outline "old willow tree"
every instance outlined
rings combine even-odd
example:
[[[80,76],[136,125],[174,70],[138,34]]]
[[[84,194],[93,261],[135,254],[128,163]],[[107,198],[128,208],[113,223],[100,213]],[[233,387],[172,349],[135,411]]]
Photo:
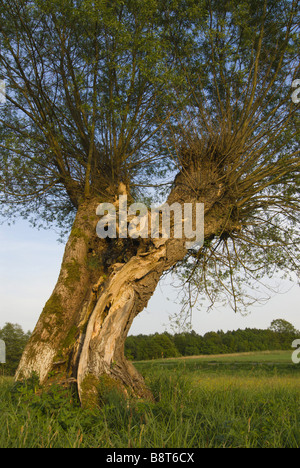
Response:
[[[219,291],[231,292],[235,309],[242,301],[241,282],[259,280],[277,271],[298,273],[299,161],[299,105],[292,100],[292,82],[299,77],[299,2],[294,0],[223,1],[207,0],[95,0],[3,0],[0,9],[0,72],[6,84],[6,103],[0,107],[1,212],[3,216],[21,216],[48,224],[56,223],[65,231],[71,226],[58,282],[42,313],[19,365],[17,379],[25,378],[35,371],[43,382],[52,381],[76,383],[82,401],[93,395],[101,377],[139,396],[148,396],[142,377],[124,357],[124,343],[133,320],[146,306],[163,274],[176,266],[190,289],[196,287],[214,299]],[[187,250],[185,238],[98,238],[96,208],[103,202],[118,204],[118,196],[126,193],[131,203],[160,195],[170,204],[201,203],[205,206],[204,243],[202,248]]]

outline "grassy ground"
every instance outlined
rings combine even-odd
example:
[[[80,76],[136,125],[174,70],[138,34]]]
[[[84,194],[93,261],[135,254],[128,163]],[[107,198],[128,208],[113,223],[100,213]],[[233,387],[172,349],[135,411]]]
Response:
[[[204,362],[218,362],[239,363],[247,361],[249,362],[258,363],[262,362],[279,363],[283,362],[291,364],[291,351],[281,350],[276,351],[248,352],[232,354],[206,355],[201,355],[176,358],[169,358],[159,359],[155,360],[155,363],[175,362],[179,364],[183,361],[191,362],[191,360],[195,361]],[[142,362],[150,362],[148,361],[139,361]]]
[[[40,395],[35,383],[16,387],[11,379],[0,377],[0,447],[43,447],[62,447],[66,448],[87,447],[119,448],[123,447],[144,448],[250,447],[277,448],[300,448],[300,366],[292,364],[290,352],[280,352],[234,356],[217,356],[204,358],[164,360],[136,363],[136,367],[142,372],[156,399],[156,403],[126,401],[117,394],[103,395],[102,404],[96,411],[81,410],[69,394],[62,393],[54,388],[50,393]]]

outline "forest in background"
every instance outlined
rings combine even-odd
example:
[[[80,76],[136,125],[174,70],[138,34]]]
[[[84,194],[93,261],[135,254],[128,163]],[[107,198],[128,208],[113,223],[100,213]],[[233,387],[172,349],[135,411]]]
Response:
[[[157,333],[150,335],[129,336],[126,341],[125,348],[125,354],[127,359],[134,361],[148,360],[183,356],[224,354],[255,351],[280,350],[285,350],[292,349],[291,345],[294,339],[300,338],[300,332],[290,323],[282,319],[278,319],[273,321],[268,329],[253,329],[247,328],[244,330],[208,332],[202,336],[193,331],[188,332],[171,334],[167,332],[161,334]],[[31,334],[29,331],[25,333],[20,325],[7,323],[0,330],[0,339],[4,340],[6,344],[7,363],[1,367],[5,375],[14,375],[26,344],[29,339]]]
[[[278,319],[273,321],[268,329],[253,329],[247,328],[244,330],[208,332],[203,337],[194,331],[183,333],[178,333],[173,335],[169,333],[147,335],[129,336],[126,341],[125,352],[127,358],[135,361],[184,356],[221,354],[271,350],[282,350],[291,349],[293,340],[300,337],[300,332],[290,323],[282,319]]]

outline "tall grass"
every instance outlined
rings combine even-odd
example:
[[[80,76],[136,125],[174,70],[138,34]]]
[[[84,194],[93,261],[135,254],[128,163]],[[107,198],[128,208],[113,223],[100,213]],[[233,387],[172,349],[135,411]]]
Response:
[[[26,386],[15,386],[11,379],[0,379],[0,448],[80,448],[91,447],[110,448],[200,448],[231,447],[300,448],[300,379],[299,372],[290,372],[289,368],[283,369],[267,366],[236,370],[236,365],[226,365],[195,367],[186,365],[170,367],[155,363],[141,363],[137,365],[142,372],[155,397],[155,403],[134,400],[128,401],[116,393],[110,393],[105,396],[101,406],[95,410],[83,410],[68,392],[61,392],[55,387],[46,393],[40,394],[33,381]]]

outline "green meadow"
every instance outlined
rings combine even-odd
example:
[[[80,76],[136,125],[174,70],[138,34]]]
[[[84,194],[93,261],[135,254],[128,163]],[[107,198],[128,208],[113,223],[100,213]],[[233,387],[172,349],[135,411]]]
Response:
[[[277,352],[247,353],[236,355],[206,356],[137,362],[136,366],[143,375],[155,398],[155,402],[128,400],[118,393],[102,392],[98,407],[92,410],[80,408],[76,396],[54,387],[42,393],[34,379],[22,385],[16,385],[11,378],[0,377],[0,448],[198,448],[300,448],[300,365],[292,364],[290,351]]]

